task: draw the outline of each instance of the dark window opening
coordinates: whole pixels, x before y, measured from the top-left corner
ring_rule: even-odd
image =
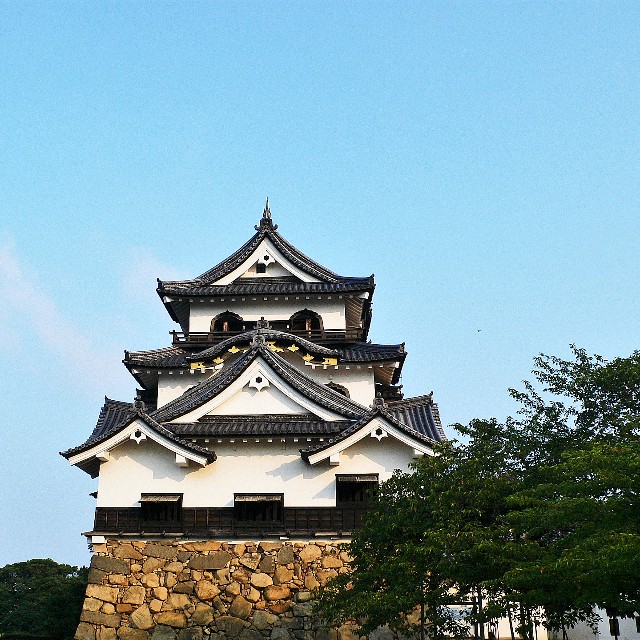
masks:
[[[214,332],[239,332],[243,331],[243,317],[228,311],[217,316],[212,320],[211,329]]]
[[[236,521],[246,523],[252,522],[257,523],[263,522],[268,523],[283,523],[283,494],[235,494],[234,499],[234,517]]]
[[[257,263],[256,268],[256,273],[260,273],[262,274],[266,273],[267,267],[267,265],[263,263]]]
[[[345,387],[339,384],[332,382],[330,382],[325,385],[326,386],[350,399],[350,397],[349,390]]]
[[[289,319],[290,330],[303,332],[322,331],[322,320],[320,315],[312,311],[306,309],[296,313]]]
[[[181,521],[182,501],[182,494],[142,494],[140,501],[141,505],[141,517],[144,522],[155,523],[178,523]]]
[[[337,505],[343,505],[347,504],[356,506],[357,504],[364,505],[368,502],[370,496],[376,489],[378,485],[378,474],[362,474],[358,475],[336,475],[336,501]]]

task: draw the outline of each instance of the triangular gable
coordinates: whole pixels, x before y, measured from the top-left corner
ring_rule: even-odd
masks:
[[[338,464],[340,455],[344,451],[367,437],[375,438],[379,441],[387,437],[391,437],[413,449],[414,457],[420,457],[424,455],[433,455],[433,444],[428,439],[387,417],[378,411],[374,411],[360,421],[334,438],[318,446],[301,451],[301,455],[309,464],[314,465],[327,460],[333,465]]]
[[[240,265],[245,265],[243,272],[247,269],[246,262],[252,256],[256,257],[249,267],[257,261],[259,255],[256,250],[267,239],[269,248],[278,253],[280,257],[288,263],[290,272],[294,274],[293,267],[307,275],[302,279],[306,282],[336,282],[341,279],[339,275],[316,262],[285,240],[277,231],[277,225],[273,224],[268,204],[263,212],[263,216],[256,228],[257,233],[239,249],[226,259],[211,269],[199,276],[196,280],[203,284],[227,284],[240,275],[238,272],[231,280],[225,280],[229,275],[236,272]]]
[[[311,414],[328,421],[344,419],[341,414],[311,399],[280,376],[263,357],[259,356],[234,380],[214,396],[204,402],[199,406],[173,420],[174,423],[187,423],[194,422],[205,415],[264,415],[277,414],[290,415]]]
[[[226,285],[244,277],[261,277],[259,274],[248,272],[255,264],[263,264],[269,267],[269,273],[261,276],[265,278],[276,276],[293,276],[304,282],[319,282],[318,278],[313,276],[292,262],[272,243],[268,237],[264,237],[254,250],[234,269],[222,277],[209,283],[213,285]]]
[[[180,466],[187,467],[189,460],[199,465],[204,466],[216,459],[215,453],[208,451],[197,446],[181,442],[170,432],[153,420],[148,418],[143,414],[139,414],[130,420],[124,422],[117,428],[104,437],[87,446],[82,446],[63,454],[71,464],[80,467],[94,475],[95,462],[108,462],[112,450],[123,443],[132,440],[139,444],[147,439],[152,440],[175,454],[175,462]]]
[[[152,414],[153,419],[159,422],[175,422],[180,423],[192,421],[213,410],[245,386],[251,383],[250,377],[258,375],[256,371],[261,370],[269,382],[308,412],[327,420],[349,419],[360,419],[367,411],[365,407],[317,382],[271,351],[265,343],[263,336],[254,336],[255,343],[248,351],[203,382],[191,388],[174,400],[160,408]],[[260,359],[258,366],[253,364]]]
[[[291,352],[302,350],[300,353],[310,353],[325,357],[338,357],[339,353],[337,350],[319,345],[296,335],[269,328],[260,328],[251,330],[228,338],[202,351],[191,354],[188,359],[193,362],[208,361],[225,352],[235,345],[242,345],[251,344],[255,336],[260,335],[264,336],[268,346],[269,341],[273,342],[278,341],[285,343],[299,347],[299,349],[289,348]],[[271,347],[272,352],[277,349]]]

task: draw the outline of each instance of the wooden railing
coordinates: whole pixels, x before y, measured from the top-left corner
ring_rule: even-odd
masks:
[[[168,535],[177,534],[209,538],[219,536],[314,536],[320,534],[348,535],[362,524],[367,507],[360,506],[350,507],[292,507],[284,508],[283,522],[244,522],[234,519],[234,511],[233,507],[221,508],[182,508],[180,521],[144,521],[140,508],[118,508],[96,507],[93,534],[164,534]]]
[[[345,330],[303,330],[283,328],[279,330],[301,337],[318,344],[322,344],[338,342],[357,341],[362,340],[364,331],[360,328],[348,328]],[[252,329],[245,329],[243,330],[220,332],[187,332],[171,331],[173,345],[182,346],[196,346],[201,345],[214,344],[231,337]]]

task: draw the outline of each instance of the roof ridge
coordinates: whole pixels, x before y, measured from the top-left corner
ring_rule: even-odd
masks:
[[[294,342],[303,346],[309,350],[326,355],[338,355],[335,350],[316,344],[299,336],[275,329],[267,328],[259,328],[246,331],[230,337],[202,351],[193,353],[189,357],[190,360],[207,358],[216,354],[223,350],[228,346],[246,341],[246,336],[250,336],[250,339],[257,335],[262,335],[267,336],[271,335],[278,336],[285,336]]]
[[[268,238],[279,251],[291,262],[307,274],[312,275],[325,282],[334,283],[347,278],[340,275],[309,257],[284,238],[277,230],[278,226],[273,224],[270,208],[267,201],[260,223],[255,227],[256,233],[238,249],[228,257],[195,278],[187,280],[175,281],[165,281],[176,283],[190,283],[202,285],[210,285],[231,272],[244,262],[255,250],[263,239]],[[158,280],[159,288],[166,282]],[[365,278],[353,278],[357,280]]]
[[[93,434],[82,444],[59,453],[67,459],[76,454],[86,450],[106,440],[119,432],[128,426],[134,421],[139,418],[144,422],[152,429],[161,435],[187,449],[205,456],[209,462],[216,461],[216,453],[209,450],[189,442],[181,439],[157,421],[142,409],[136,408],[130,412],[121,420],[102,433],[94,437]]]
[[[433,404],[433,391],[428,394],[424,394],[419,396],[410,397],[397,400],[391,400],[386,402],[387,408],[400,408],[404,406],[418,405],[422,405],[426,404],[430,405]]]
[[[265,420],[265,414],[244,414],[246,415],[206,415],[201,417],[198,421],[203,423],[210,422],[221,422],[242,421],[251,422],[257,420]],[[326,421],[316,415],[311,413],[304,414],[266,414],[270,421],[286,421],[290,422],[303,421]]]
[[[202,405],[236,380],[259,354],[271,366],[278,375],[306,397],[326,408],[341,415],[357,419],[366,411],[365,407],[321,384],[270,350],[264,342],[256,342],[246,353],[231,363],[229,369],[221,371],[219,375],[213,375],[206,380],[187,390],[182,395],[156,410],[151,415],[160,422],[167,422],[187,413]],[[254,339],[261,337],[264,341],[264,336],[256,335]],[[190,402],[195,400],[195,405]]]
[[[231,271],[242,263],[257,247],[266,234],[266,229],[261,229],[256,233],[236,251],[216,265],[198,276],[192,280],[206,284],[211,284]],[[219,276],[218,271],[223,271]],[[249,247],[251,247],[251,251],[248,251]]]
[[[310,385],[312,390],[315,390],[323,395],[327,394],[334,400],[334,404],[341,406],[353,417],[361,417],[363,409],[366,412],[366,407],[335,391],[325,384],[320,383],[296,367],[290,364],[283,358],[267,348],[262,352],[266,357],[267,361],[272,360],[271,364],[277,368],[280,368],[280,374],[284,373],[289,383],[300,390],[300,382],[298,378]],[[325,404],[321,400],[319,404]],[[312,399],[318,401],[317,397]]]
[[[215,387],[221,384],[222,381],[228,379],[230,385],[253,361],[257,357],[258,351],[257,347],[253,347],[239,358],[230,363],[230,367],[225,372],[224,368],[219,376],[215,373],[205,380],[188,389],[180,396],[152,412],[153,418],[161,422],[167,422],[193,410],[196,407],[185,406],[192,397],[202,394],[208,390],[208,387]],[[214,393],[211,397],[215,397],[218,393]]]
[[[300,450],[301,455],[304,460],[308,461],[309,456],[314,453],[326,449],[343,440],[360,429],[378,415],[380,415],[402,431],[431,446],[437,445],[437,441],[430,437],[422,434],[398,419],[387,411],[384,405],[374,405],[369,411],[352,425],[332,438],[323,442],[317,443],[306,448]]]

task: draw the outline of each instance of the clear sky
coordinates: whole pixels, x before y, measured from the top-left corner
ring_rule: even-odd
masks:
[[[131,401],[136,386],[120,362],[124,351],[168,346],[172,323],[155,292],[156,280],[195,277],[227,256],[251,236],[268,194],[275,222],[284,236],[309,255],[345,276],[377,275],[372,341],[408,344],[403,383],[408,396],[434,391],[445,424],[515,412],[506,390],[527,378],[537,352],[566,355],[572,342],[610,358],[638,349],[640,212],[640,3],[636,2],[444,2],[0,2],[0,427],[1,565],[39,556],[82,565],[90,558],[80,531],[91,529],[95,482],[57,454],[85,440],[94,426],[104,396]]]

